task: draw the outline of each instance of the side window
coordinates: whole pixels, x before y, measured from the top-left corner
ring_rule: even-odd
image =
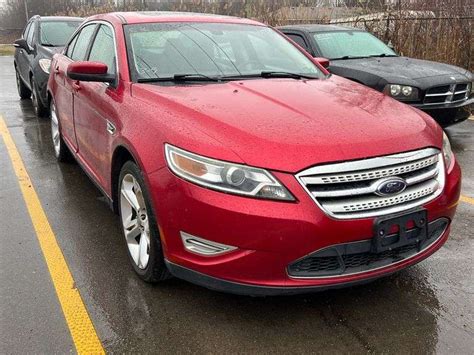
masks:
[[[27,35],[26,40],[29,46],[32,47],[33,47],[33,39],[36,27],[37,22],[32,22]]]
[[[111,28],[105,25],[101,25],[98,31],[91,49],[89,57],[89,61],[94,61],[101,62],[107,65],[109,74],[115,74],[116,70],[115,65],[116,61],[115,56],[115,52],[114,39],[113,34]]]
[[[287,36],[307,51],[309,50],[309,49],[304,39],[301,35],[295,34],[287,34]]]
[[[67,49],[66,53],[65,53],[67,57],[71,58],[72,57],[72,53],[74,49],[76,43],[79,36],[79,34],[77,34],[69,44],[67,48]]]
[[[71,59],[75,61],[79,61],[84,60],[93,34],[97,25],[94,24],[83,27],[77,38],[73,51],[72,49]]]

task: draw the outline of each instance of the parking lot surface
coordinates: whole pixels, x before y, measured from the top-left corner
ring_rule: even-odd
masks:
[[[0,57],[0,112],[22,160],[74,280],[74,288],[78,290],[104,349],[108,352],[122,352],[247,353],[251,352],[268,353],[350,352],[361,353],[439,353],[472,354],[474,341],[474,120],[469,120],[447,130],[463,171],[463,191],[450,239],[442,249],[422,263],[389,277],[362,286],[302,296],[255,298],[218,293],[175,279],[156,285],[145,284],[136,277],[127,258],[126,247],[121,235],[119,220],[107,206],[105,200],[76,163],[56,164],[50,139],[50,120],[35,118],[30,100],[20,101],[16,89],[12,57]],[[66,321],[49,270],[23,197],[5,139],[0,139],[0,212],[3,218],[0,233],[0,353],[62,353],[76,350],[77,346],[71,336],[71,323]]]

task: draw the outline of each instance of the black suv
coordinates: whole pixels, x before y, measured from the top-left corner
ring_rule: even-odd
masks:
[[[55,53],[61,51],[69,38],[83,21],[81,18],[65,17],[46,17],[34,16],[28,22],[23,32],[21,39],[16,40],[14,44],[16,48],[14,59],[14,63],[16,74],[16,78],[19,94],[22,99],[27,99],[31,97],[35,111],[38,116],[45,116],[48,112],[48,102],[46,89],[49,75],[51,59]]]
[[[396,99],[418,108],[428,113],[441,125],[445,127],[464,120],[468,118],[474,102],[473,82],[474,78],[473,74],[467,70],[451,65],[435,62],[404,57],[400,56],[391,48],[371,34],[363,30],[344,26],[326,25],[292,25],[278,28],[287,36],[309,52],[314,57],[319,57],[320,62],[328,65],[328,70],[333,73],[363,84],[391,96]]]

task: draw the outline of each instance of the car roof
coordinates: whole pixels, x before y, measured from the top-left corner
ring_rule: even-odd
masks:
[[[280,30],[296,30],[306,32],[322,32],[345,31],[365,31],[362,29],[346,26],[327,24],[301,24],[299,25],[292,25],[282,26],[276,27]]]
[[[40,22],[47,21],[52,21],[50,22],[57,21],[75,21],[80,22],[84,21],[84,19],[79,17],[59,16],[36,16],[30,19],[32,19],[42,21]]]
[[[146,12],[115,12],[97,15],[90,17],[86,20],[109,20],[113,22],[117,21],[117,19],[124,24],[156,23],[157,22],[210,22],[246,24],[264,26],[262,23],[248,19],[221,15],[186,12],[156,11],[150,11]]]

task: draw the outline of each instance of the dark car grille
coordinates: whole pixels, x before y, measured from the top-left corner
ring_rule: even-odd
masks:
[[[357,242],[334,245],[323,249],[293,263],[288,266],[288,274],[293,277],[305,277],[312,278],[345,275],[369,271],[378,268],[386,266],[412,257],[416,255],[427,248],[442,236],[449,223],[446,218],[441,218],[429,223],[428,237],[421,245],[417,243],[406,245],[377,253],[372,252],[372,240],[366,240]]]
[[[424,104],[435,104],[450,103],[459,102],[468,99],[470,94],[470,83],[459,83],[457,84],[445,85],[429,88],[426,92],[424,100]]]

